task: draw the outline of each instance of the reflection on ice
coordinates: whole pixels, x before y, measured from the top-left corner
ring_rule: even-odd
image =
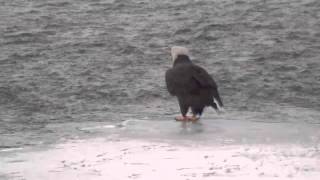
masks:
[[[183,142],[190,141],[190,143],[211,144],[256,144],[267,143],[267,144],[278,143],[313,144],[320,141],[320,135],[319,126],[317,125],[305,123],[280,123],[258,122],[242,120],[208,119],[209,118],[202,119],[196,123],[188,122],[178,122],[174,120],[155,119],[140,119],[130,118],[118,123],[116,122],[112,123],[108,122],[97,125],[93,124],[89,126],[84,123],[84,127],[79,128],[80,131],[93,133],[97,132],[109,135],[113,134],[121,137],[142,139],[143,140],[150,140],[155,139],[167,142]]]
[[[117,131],[121,136],[148,139],[160,139],[166,141],[182,140],[184,141],[188,140],[200,143],[220,143],[224,144],[255,143],[294,143],[303,144],[314,143],[316,137],[320,137],[319,131],[319,127],[314,125],[303,123],[298,124],[292,123],[276,123],[260,122],[229,120],[222,120],[202,119],[196,123],[188,122],[179,122],[172,120],[168,120],[146,119],[142,120],[136,119],[129,119],[123,122],[122,122],[120,127]]]
[[[181,122],[181,133],[184,134],[189,134],[200,133],[204,131],[202,123],[199,121],[195,122]]]

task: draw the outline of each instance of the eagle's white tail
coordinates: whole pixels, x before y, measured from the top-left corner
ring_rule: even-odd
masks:
[[[214,98],[214,102],[217,106],[217,110],[220,112],[224,113],[225,111],[224,107],[220,106],[219,102],[215,99],[217,98]]]

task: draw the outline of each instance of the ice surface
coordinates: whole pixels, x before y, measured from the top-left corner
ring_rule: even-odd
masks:
[[[203,120],[197,124],[189,123],[185,124],[171,120],[142,120],[131,118],[120,124],[96,123],[82,125],[76,124],[78,132],[94,133],[100,132],[98,139],[95,134],[93,137],[68,139],[57,144],[37,150],[33,147],[11,152],[0,152],[1,157],[0,164],[0,173],[11,179],[19,179],[23,178],[35,180],[50,179],[84,179],[111,179],[116,180],[135,179],[139,180],[160,179],[190,180],[203,179],[255,179],[259,178],[268,179],[278,178],[283,179],[318,179],[320,175],[319,127],[310,124],[268,123],[245,121],[223,120]]]
[[[123,180],[127,179],[148,180],[173,179],[177,180],[194,179],[245,179],[256,179],[262,177],[265,179],[274,178],[286,179],[286,178],[315,180],[319,178],[320,174],[320,152],[313,147],[306,147],[295,145],[265,145],[267,144],[214,146],[192,145],[188,146],[169,143],[120,139],[116,141],[108,141],[101,139],[97,139],[70,141],[63,144],[59,144],[47,151],[42,151],[23,153],[2,159],[0,163],[2,172],[16,179],[22,178],[35,180],[48,179],[77,179],[81,180],[94,179],[104,179]]]

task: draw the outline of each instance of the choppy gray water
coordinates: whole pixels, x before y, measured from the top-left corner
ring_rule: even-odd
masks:
[[[0,0],[0,142],[4,147],[24,143],[20,136],[31,138],[38,135],[52,132],[44,128],[50,123],[112,121],[119,122],[128,118],[138,118],[169,120],[179,111],[175,98],[170,97],[165,88],[164,73],[171,64],[168,48],[173,45],[181,45],[190,48],[194,61],[198,64],[204,66],[216,79],[229,114],[220,117],[209,110],[205,112],[205,119],[247,120],[269,122],[291,122],[320,123],[320,2],[316,0],[229,0],[223,1],[205,0],[201,1],[183,0],[173,1],[165,0],[161,1],[141,0],[137,1],[119,0]],[[29,131],[39,131],[37,135],[28,135]]]

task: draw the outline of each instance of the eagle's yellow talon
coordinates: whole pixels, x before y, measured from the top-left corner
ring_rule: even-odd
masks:
[[[187,116],[183,117],[185,116],[179,116],[174,118],[176,119],[174,120],[179,121],[188,121],[188,117]]]

